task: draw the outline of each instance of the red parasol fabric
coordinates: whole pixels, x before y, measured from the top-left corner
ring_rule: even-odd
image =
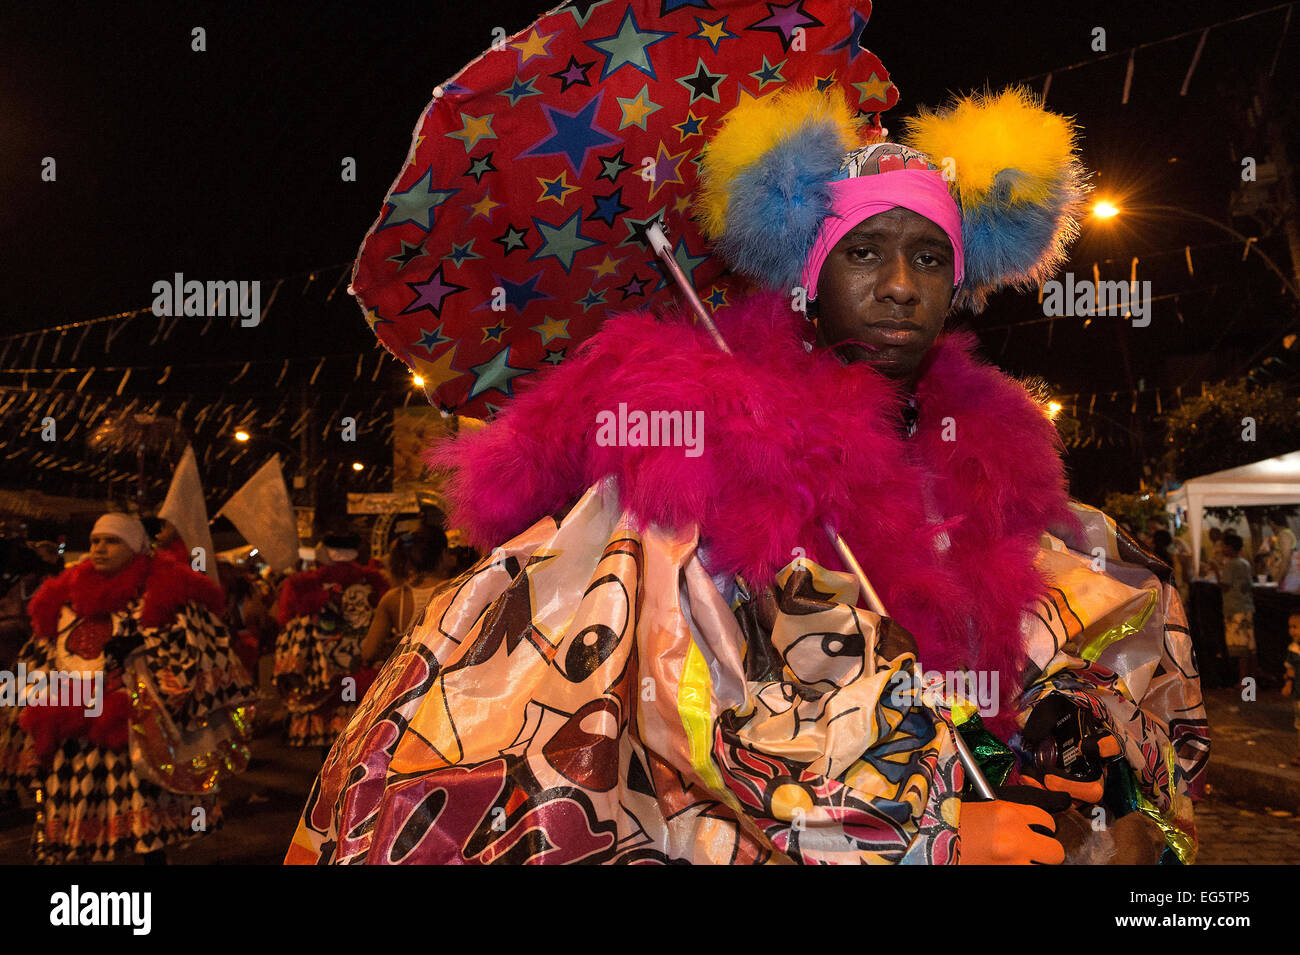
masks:
[[[471,416],[486,417],[513,393],[517,377],[563,360],[573,346],[597,331],[607,312],[667,301],[676,290],[646,241],[645,229],[655,218],[665,224],[679,268],[712,311],[735,300],[736,288],[693,224],[691,205],[701,149],[722,116],[744,96],[766,96],[785,84],[840,86],[871,126],[899,96],[881,62],[861,45],[871,8],[868,0],[796,0],[788,4],[719,0],[582,0],[563,5],[479,57],[439,88],[417,124],[408,158],[361,247],[351,286],[382,345],[422,377],[433,404]]]

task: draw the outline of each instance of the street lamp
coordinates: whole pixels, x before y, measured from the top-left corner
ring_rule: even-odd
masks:
[[[1156,212],[1183,216],[1209,224],[1232,236],[1246,245],[1248,251],[1253,250],[1282,282],[1284,287],[1291,295],[1300,301],[1300,291],[1295,284],[1260,247],[1256,240],[1209,216],[1182,207],[1166,205],[1145,205],[1127,210],[1133,213]],[[1092,214],[1095,218],[1106,220],[1115,218],[1121,211],[1116,204],[1106,199],[1100,199],[1093,205]]]
[[[242,428],[233,433],[233,439],[245,445],[254,440],[271,442],[284,450],[286,454],[286,463],[299,458],[299,452],[286,442],[266,433],[254,435]],[[302,473],[296,473],[292,479],[293,489],[298,490],[306,489],[306,476]]]
[[[243,429],[239,429],[232,434],[234,440],[245,444],[253,440],[264,441],[271,442],[283,448],[288,455],[297,455],[298,453],[294,448],[282,440],[268,434],[263,433],[255,435]]]

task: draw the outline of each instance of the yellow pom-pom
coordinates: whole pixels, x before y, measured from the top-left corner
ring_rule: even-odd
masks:
[[[860,124],[838,87],[822,93],[810,88],[787,88],[760,98],[750,98],[742,92],[742,101],[731,110],[708,144],[701,165],[697,207],[702,230],[706,238],[715,239],[725,231],[727,208],[732,180],[779,142],[799,135],[808,124],[831,123],[836,127],[845,154],[858,145]]]
[[[1012,168],[1021,174],[1012,186],[1011,201],[1019,203],[1042,203],[1073,159],[1077,128],[1071,119],[1045,110],[1035,94],[1023,88],[1011,88],[997,94],[978,94],[958,99],[955,104],[941,111],[922,110],[917,116],[905,120],[906,134],[903,141],[941,166],[951,158],[964,210],[983,203],[998,173]]]

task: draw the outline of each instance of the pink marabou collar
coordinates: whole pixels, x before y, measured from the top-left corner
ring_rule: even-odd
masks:
[[[831,522],[848,542],[895,618],[917,636],[928,666],[1010,666],[1018,658],[1020,614],[1044,589],[1032,562],[1040,532],[1066,517],[1066,485],[1055,428],[1019,384],[974,357],[975,337],[968,333],[947,334],[932,349],[915,393],[920,416],[912,439],[901,436],[897,425],[903,397],[892,383],[865,365],[844,366],[823,352],[805,350],[799,319],[781,296],[758,295],[718,314],[718,326],[736,354],[724,355],[692,323],[640,313],[617,316],[563,365],[535,377],[492,426],[432,449],[429,462],[451,470],[451,521],[488,549],[563,507],[604,476],[618,477],[622,504],[644,524],[699,525],[715,572],[741,575],[758,587],[771,580],[797,546],[828,567],[840,566],[821,528]],[[674,447],[601,447],[595,440],[597,414],[624,402],[630,408],[703,412],[705,453],[693,458]]]

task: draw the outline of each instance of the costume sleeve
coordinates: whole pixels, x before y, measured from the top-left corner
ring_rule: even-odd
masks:
[[[15,788],[20,785],[30,785],[38,766],[38,760],[30,737],[19,725],[18,718],[22,710],[18,705],[0,706],[0,792]],[[48,641],[32,637],[21,648],[14,664],[14,675],[18,673],[21,667],[28,675],[37,671],[48,672],[52,669],[53,645]],[[15,696],[21,689],[15,685]]]
[[[1049,593],[1026,621],[1028,650],[1035,674],[1021,700],[1022,717],[1048,693],[1061,692],[1091,712],[1115,736],[1143,794],[1168,823],[1185,833],[1193,833],[1191,800],[1203,792],[1210,747],[1209,730],[1195,656],[1183,608],[1167,567],[1144,551],[1100,511],[1073,504],[1082,534],[1066,543],[1053,537],[1039,555],[1039,566],[1049,584]]]
[[[141,651],[160,698],[173,718],[186,730],[198,729],[209,714],[242,705],[255,698],[255,685],[233,649],[227,627],[211,609],[196,602],[190,602],[181,607],[167,625],[143,629],[144,644]]]
[[[319,647],[311,615],[301,615],[290,619],[277,635],[274,658],[273,680],[278,692],[289,703],[291,710],[300,704],[305,704],[329,692],[332,687],[329,656]]]

